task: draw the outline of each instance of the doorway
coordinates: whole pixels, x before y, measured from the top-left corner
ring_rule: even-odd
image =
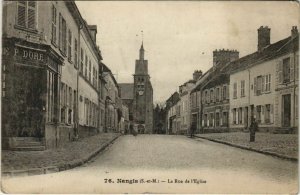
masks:
[[[282,98],[282,126],[285,127],[290,127],[291,125],[291,94],[286,94],[288,95],[283,95]]]

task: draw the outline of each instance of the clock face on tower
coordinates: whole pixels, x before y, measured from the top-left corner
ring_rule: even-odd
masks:
[[[138,93],[140,96],[143,95],[144,91],[139,91]]]

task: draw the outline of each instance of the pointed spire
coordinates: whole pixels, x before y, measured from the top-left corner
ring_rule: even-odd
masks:
[[[143,41],[140,49],[140,57],[139,55],[140,59],[140,60],[144,60],[144,50],[145,52],[143,45]]]

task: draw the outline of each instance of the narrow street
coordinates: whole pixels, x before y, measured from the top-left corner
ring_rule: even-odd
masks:
[[[269,156],[216,143],[200,139],[191,139],[184,136],[154,135],[139,135],[135,137],[131,135],[126,135],[118,138],[113,145],[97,156],[90,162],[80,167],[66,171],[51,174],[21,177],[7,178],[2,178],[2,191],[9,193],[202,193],[277,193],[295,193],[298,191],[297,186],[297,163],[279,159]],[[131,184],[124,180],[132,180]],[[151,180],[151,183],[147,183],[146,180]],[[189,183],[184,182],[189,179]],[[155,183],[152,179],[156,179]]]

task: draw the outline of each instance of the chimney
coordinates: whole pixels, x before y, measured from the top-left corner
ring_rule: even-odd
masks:
[[[293,38],[297,36],[298,36],[298,31],[297,26],[292,26],[291,33],[291,38]]]
[[[221,49],[219,50],[214,50],[213,53],[213,66],[215,67],[219,66],[223,66],[229,62],[233,61],[239,58],[239,52],[237,50]]]
[[[96,43],[96,39],[97,29],[97,25],[88,25],[89,30],[91,35],[94,42]]]
[[[196,81],[202,76],[202,71],[200,70],[195,70],[193,74],[193,80]]]
[[[265,27],[261,26],[257,31],[258,31],[258,43],[257,47],[259,52],[261,52],[266,46],[270,45],[270,31],[271,29],[266,26]]]

